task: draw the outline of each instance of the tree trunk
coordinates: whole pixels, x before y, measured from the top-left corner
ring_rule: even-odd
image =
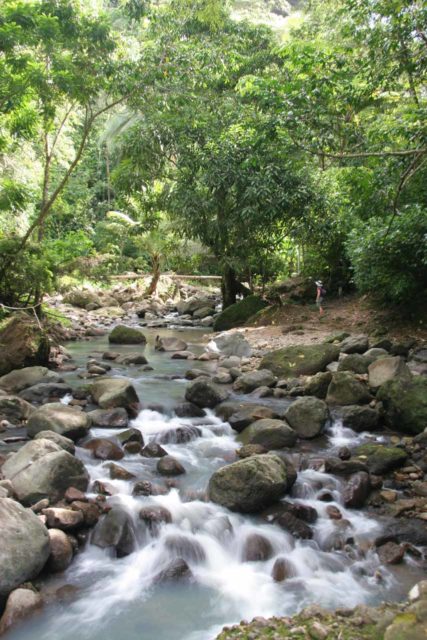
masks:
[[[236,296],[237,292],[235,270],[227,264],[223,266],[222,282],[221,287],[223,303],[223,309],[227,308],[236,302]]]
[[[161,274],[160,267],[160,261],[161,263],[160,255],[155,254],[152,258],[152,279],[148,288],[145,295],[154,295],[156,292],[159,279]]]

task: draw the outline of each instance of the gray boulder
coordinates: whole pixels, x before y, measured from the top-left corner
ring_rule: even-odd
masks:
[[[41,431],[49,430],[74,440],[77,440],[87,435],[91,424],[90,419],[87,414],[80,410],[70,406],[59,403],[49,403],[41,407],[32,413],[27,423],[27,432],[30,437],[34,437]]]
[[[193,317],[197,319],[204,319],[204,318],[212,316],[214,310],[212,306],[205,306],[198,309],[193,313]]]
[[[35,409],[32,405],[18,396],[5,394],[7,395],[1,396],[0,394],[0,419],[6,419],[13,424],[17,424],[28,419]]]
[[[261,445],[267,450],[280,449],[286,447],[292,447],[296,444],[297,438],[296,432],[287,424],[283,421],[274,419],[259,419],[243,430],[238,439],[244,444],[257,444]]]
[[[53,503],[63,498],[66,490],[71,486],[83,491],[87,489],[89,478],[88,474],[82,462],[50,440],[41,439],[32,441],[26,444],[16,453],[6,460],[2,468],[3,476],[12,482],[13,487],[18,499],[25,505],[31,505],[47,497]]]
[[[339,353],[339,347],[329,344],[317,344],[315,345],[301,345],[288,347],[270,352],[261,360],[260,369],[268,369],[278,376],[286,378],[293,377],[297,377],[301,375],[313,375],[324,370],[329,363],[338,359]]]
[[[228,392],[206,379],[197,379],[187,387],[185,394],[185,399],[202,408],[212,408],[224,401],[228,398]]]
[[[228,421],[230,425],[235,431],[240,432],[242,431],[251,424],[262,419],[271,418],[276,418],[277,416],[276,412],[272,409],[264,405],[249,405],[241,407],[242,408],[228,417]],[[220,409],[225,410],[222,405]]]
[[[373,347],[369,349],[362,355],[371,359],[371,361],[390,355],[386,349],[377,347]]]
[[[113,330],[108,337],[110,344],[122,344],[127,345],[142,344],[146,344],[146,338],[141,330],[123,325],[117,325]]]
[[[369,385],[375,390],[387,382],[398,378],[408,380],[410,380],[412,376],[408,367],[402,358],[398,356],[388,356],[377,360],[370,364],[368,371],[369,371]]]
[[[136,414],[139,403],[139,399],[134,387],[128,379],[120,378],[103,378],[94,382],[90,387],[90,392],[95,402],[103,409],[112,409],[120,407],[124,408],[132,415]]]
[[[20,369],[14,370],[1,377],[0,378],[0,388],[4,389],[13,393],[17,393],[27,388],[43,382],[59,382],[59,375],[43,366],[33,366]]]
[[[39,383],[27,388],[20,392],[20,397],[29,402],[34,403],[42,403],[51,398],[58,399],[63,397],[68,394],[72,393],[72,387],[66,383],[46,382],[44,383]]]
[[[351,354],[357,353],[362,354],[366,352],[369,348],[369,340],[368,336],[364,335],[357,335],[355,336],[350,336],[346,338],[341,342],[340,346],[340,350],[342,353]]]
[[[209,480],[208,493],[210,500],[232,510],[245,513],[258,512],[283,497],[288,489],[286,464],[277,456],[272,454],[263,454],[249,457],[226,466],[216,471]]]
[[[379,417],[378,412],[374,409],[368,406],[354,405],[344,406],[340,412],[339,417],[340,415],[344,427],[347,427],[359,433],[365,431],[372,431],[378,428]]]
[[[386,422],[389,426],[402,431],[416,435],[422,433],[426,427],[427,423],[427,378],[424,376],[415,376],[411,379],[399,378],[390,381],[381,386],[376,397],[382,402]]]
[[[366,404],[370,402],[372,398],[367,387],[363,383],[356,379],[352,373],[343,371],[335,373],[329,386],[326,399],[326,402],[330,404],[341,405]]]
[[[327,390],[332,378],[332,374],[329,370],[325,372],[320,372],[308,378],[304,386],[304,391],[305,395],[310,396],[314,396],[322,399],[326,398]]]
[[[93,410],[87,414],[89,417],[93,426],[105,428],[127,428],[129,421],[129,417],[125,408],[120,407],[108,410],[102,409]]]
[[[344,505],[349,508],[359,508],[363,507],[369,495],[370,489],[370,483],[369,474],[363,470],[351,476],[350,477],[344,490]]]
[[[289,424],[296,433],[299,438],[306,439],[310,439],[319,435],[322,431],[329,417],[329,411],[325,402],[319,398],[311,397],[303,397],[298,399],[290,405],[285,414],[285,418]]]
[[[354,353],[349,355],[345,357],[339,362],[338,367],[338,371],[348,371],[353,372],[359,374],[364,374],[368,372],[368,368],[372,361],[372,360],[365,356],[358,353]]]
[[[240,332],[233,333],[224,333],[220,334],[213,339],[217,348],[223,355],[229,356],[248,357],[252,355],[252,349],[249,343]]]
[[[92,544],[104,549],[108,548],[114,551],[115,555],[119,558],[129,555],[136,549],[136,537],[133,522],[131,517],[123,508],[118,505],[114,505],[104,518],[99,521],[94,530],[91,539]]]
[[[245,393],[250,393],[255,389],[262,386],[270,387],[275,385],[276,378],[269,369],[260,369],[260,370],[248,372],[237,378],[233,385],[233,389]]]
[[[57,445],[62,449],[73,455],[74,455],[75,451],[75,447],[74,443],[71,439],[61,435],[53,431],[47,430],[37,433],[33,440],[38,440],[43,439],[54,442]]]
[[[1,538],[0,553],[0,595],[5,596],[21,584],[36,577],[43,568],[49,556],[50,550],[48,532],[46,528],[32,511],[26,509],[18,503],[8,498],[0,498],[0,534]]]

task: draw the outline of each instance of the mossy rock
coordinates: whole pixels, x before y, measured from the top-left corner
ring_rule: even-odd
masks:
[[[48,366],[49,362],[50,346],[49,336],[38,324],[34,319],[22,313],[15,315],[3,325],[0,331],[0,375],[6,374],[13,370],[37,365]]]
[[[356,455],[364,461],[365,460],[370,472],[377,475],[381,475],[400,467],[404,465],[408,456],[404,450],[397,447],[372,444],[365,444],[357,448]]]
[[[213,327],[214,331],[224,331],[242,325],[258,312],[268,306],[268,303],[259,297],[254,295],[251,295],[236,303],[228,307],[218,315],[214,322]]]
[[[137,329],[123,325],[117,325],[112,331],[109,335],[108,339],[110,343],[115,344],[129,345],[138,344],[146,344],[146,338],[144,334],[138,329]]]
[[[85,309],[89,304],[93,304],[99,307],[103,305],[100,299],[97,294],[91,291],[78,289],[74,289],[66,294],[63,299],[65,303],[69,304],[76,307]]]
[[[393,428],[399,430],[412,434],[417,434],[422,433],[427,426],[427,378],[423,376],[418,376],[411,379],[404,379],[400,378],[393,380],[387,382],[381,386],[377,394],[377,398],[382,401],[384,409],[385,419],[388,425]]]
[[[339,355],[339,347],[329,344],[318,344],[316,345],[301,345],[288,347],[270,352],[261,360],[260,369],[270,369],[275,375],[283,377],[296,377],[302,375],[313,375],[324,370],[329,363],[337,359]]]

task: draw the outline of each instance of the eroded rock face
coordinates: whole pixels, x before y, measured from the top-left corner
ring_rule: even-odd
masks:
[[[285,418],[295,432],[298,437],[304,439],[310,439],[320,435],[329,417],[329,411],[327,405],[323,400],[313,397],[302,397],[293,402],[287,410],[285,414]]]
[[[427,377],[423,376],[418,376],[408,380],[399,378],[388,382],[381,386],[376,397],[382,401],[384,409],[385,419],[388,425],[393,428],[412,434],[418,434],[423,432],[427,424]]]
[[[49,556],[50,550],[48,531],[35,514],[25,508],[15,501],[8,498],[0,498],[0,536],[1,540],[0,549],[0,595],[5,596],[21,584],[36,577],[44,566]]]
[[[209,482],[208,493],[210,500],[234,511],[245,512],[257,512],[283,497],[287,490],[287,472],[285,463],[278,456],[271,454],[263,454],[243,459],[221,468],[213,474]]]
[[[48,430],[69,438],[75,441],[87,435],[91,424],[90,419],[86,413],[73,407],[59,403],[49,403],[37,409],[30,417],[27,423],[27,432],[30,437],[34,437],[41,431]]]
[[[329,344],[320,344],[316,345],[304,345],[287,347],[269,353],[261,360],[260,369],[269,369],[273,374],[284,378],[295,377],[302,375],[313,375],[324,370],[329,363],[338,359],[339,353],[339,347]]]
[[[27,443],[16,453],[11,456],[2,467],[2,471],[6,479],[11,481],[15,492],[19,500],[26,505],[34,504],[42,499],[47,498],[52,502],[60,500],[64,495],[68,487],[73,486],[85,492],[88,485],[89,476],[82,462],[50,440],[40,439]]]
[[[131,415],[135,415],[139,403],[139,399],[134,387],[128,379],[120,378],[104,378],[101,380],[96,380],[90,387],[90,393],[97,404],[103,409],[125,408]]]

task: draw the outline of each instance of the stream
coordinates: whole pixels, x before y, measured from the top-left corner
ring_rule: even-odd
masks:
[[[341,479],[310,468],[300,471],[288,500],[303,502],[318,511],[313,540],[297,540],[278,526],[270,524],[260,517],[238,515],[200,498],[214,470],[233,460],[239,444],[230,426],[207,410],[204,418],[181,419],[174,415],[172,407],[182,401],[187,381],[182,377],[191,366],[214,371],[216,362],[172,360],[169,354],[154,351],[154,335],[178,336],[189,343],[189,349],[197,354],[203,351],[202,337],[207,330],[146,329],[148,343],[144,352],[154,371],[141,371],[139,366],[113,367],[112,374],[131,377],[144,408],[129,425],[140,429],[146,443],[181,425],[193,425],[201,428],[202,436],[183,444],[166,443],[161,445],[185,467],[186,474],[175,479],[167,495],[132,497],[132,487],[135,481],[111,480],[106,462],[95,460],[86,449],[78,448],[76,453],[86,464],[92,481],[99,480],[114,486],[118,493],[107,500],[112,504],[121,503],[133,518],[138,540],[138,550],[125,558],[112,558],[108,552],[88,543],[65,573],[49,579],[46,589],[54,590],[65,584],[76,588],[71,599],[49,605],[40,614],[7,635],[8,640],[86,640],[212,640],[224,625],[259,616],[290,615],[313,602],[329,608],[352,607],[360,603],[375,604],[383,600],[404,599],[408,589],[423,574],[414,559],[395,567],[383,567],[370,544],[381,531],[381,522],[362,511],[343,507]],[[297,444],[291,455],[297,460],[301,451],[315,455],[366,440],[369,434],[357,434],[334,421],[324,437],[311,443]],[[66,345],[77,365],[85,369],[88,356],[98,357],[110,349],[106,336]],[[163,480],[156,471],[156,460],[128,454],[119,464],[135,474],[138,480],[148,480],[161,484]],[[193,581],[158,584],[153,578],[178,556],[186,560],[194,577]],[[246,540],[254,533],[263,535],[273,548],[273,556],[265,561],[243,561]],[[141,507],[158,504],[170,511],[172,522],[163,524],[152,534],[146,529],[138,516]],[[275,582],[270,574],[278,557],[286,559],[290,577],[283,582]],[[341,521],[331,520],[325,510],[332,505],[338,506],[343,516]],[[91,436],[111,437],[122,429],[92,429]],[[74,386],[83,384],[76,371],[64,374],[64,378]],[[114,346],[114,350],[124,354],[139,348]],[[332,503],[319,499],[326,490],[331,495]],[[265,398],[262,403],[285,401]]]

